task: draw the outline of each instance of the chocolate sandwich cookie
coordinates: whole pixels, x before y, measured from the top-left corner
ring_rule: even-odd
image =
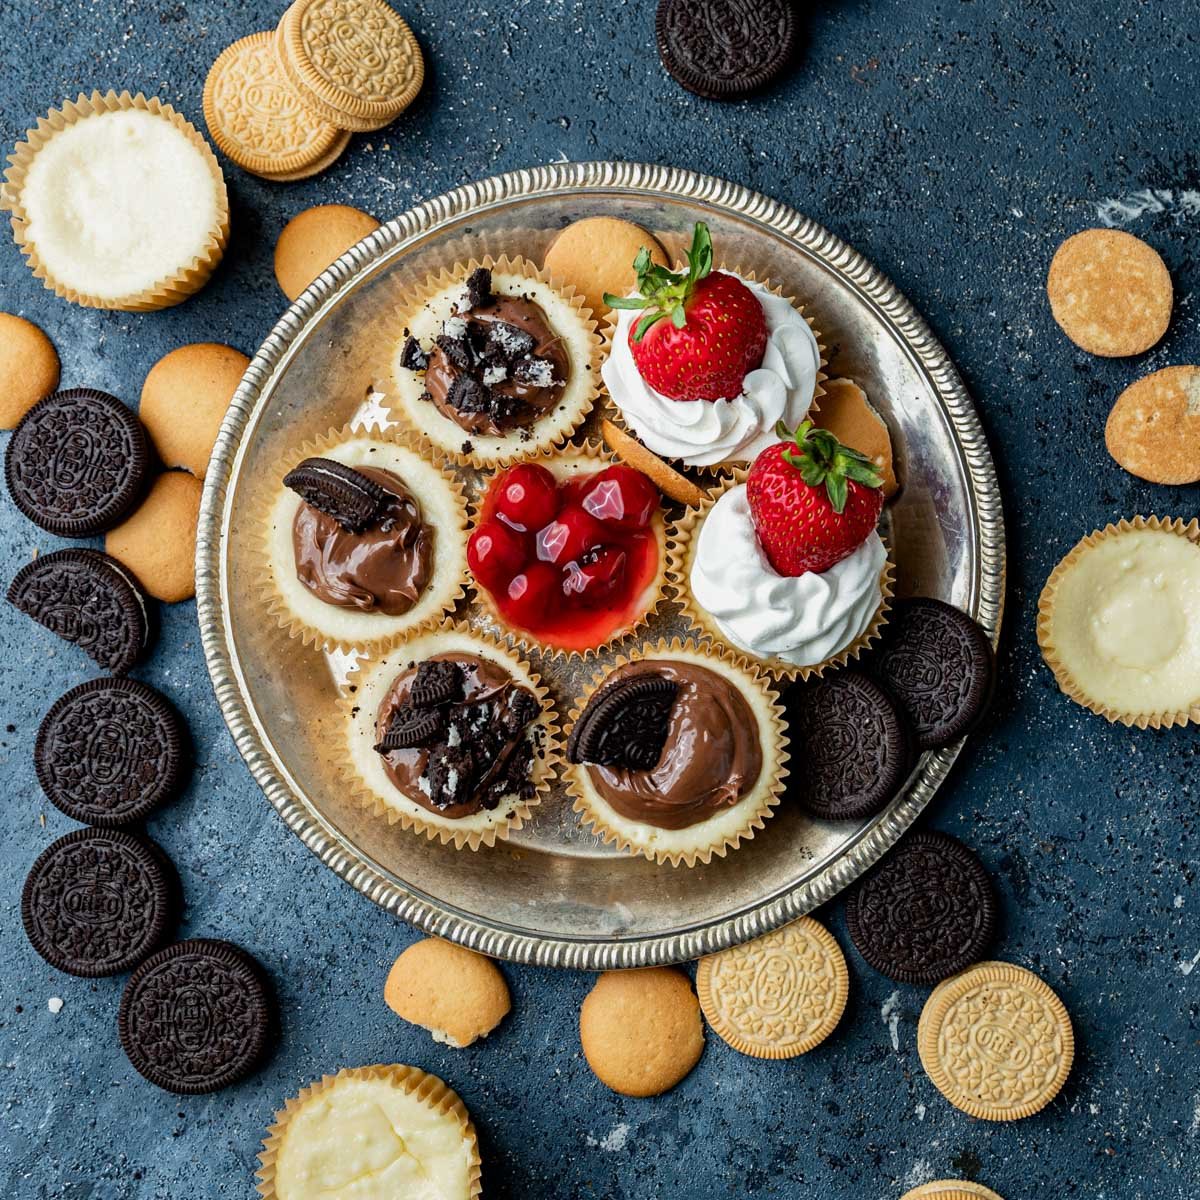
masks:
[[[133,507],[143,490],[149,461],[149,442],[139,418],[116,397],[91,389],[70,389],[51,394],[33,406],[16,426],[6,451],[6,483],[17,509],[41,528],[63,537],[86,538],[112,530]]]
[[[894,603],[874,667],[881,682],[907,712],[920,750],[938,749],[957,740],[970,731],[982,717],[994,691],[995,663],[991,642],[980,626],[962,611],[934,598],[913,598]]]
[[[660,674],[646,673],[615,681],[601,689],[593,698],[571,731],[566,749],[569,762],[646,771],[652,770],[659,761],[668,735],[669,722],[679,688],[678,682]]]
[[[656,18],[656,39],[660,57],[667,72],[688,90],[709,100],[736,100],[765,86],[780,74],[794,54],[796,39],[795,12],[790,0],[756,0],[755,4],[740,0],[659,0]]]
[[[315,457],[304,460],[284,476],[284,485],[298,494],[308,504],[331,517],[346,531],[360,532],[381,515],[390,498],[381,484],[363,473],[334,459]]]
[[[794,685],[784,697],[794,754],[802,767],[792,778],[792,790],[797,802],[812,815],[825,820],[860,820],[876,815],[893,799],[911,770],[916,756],[907,719],[893,699],[874,680],[857,671],[844,671],[806,683]]]
[[[854,945],[871,966],[896,981],[931,986],[981,960],[994,936],[998,906],[990,877],[980,860],[960,841],[943,833],[925,832],[909,835],[850,895],[846,910],[847,927]]]
[[[77,821],[101,827],[113,827],[141,820],[180,789],[184,772],[187,740],[182,720],[164,696],[144,683],[124,678],[89,680],[59,698],[42,721],[35,744],[34,761],[38,780],[52,804]]]
[[[272,1003],[264,971],[249,954],[229,942],[198,938],[170,945],[145,961],[131,976],[122,995],[118,1017],[120,1042],[136,1071],[155,1085],[178,1094],[201,1094],[219,1090],[248,1076],[266,1054],[272,1026]]]
[[[55,968],[73,975],[87,977],[115,975],[133,967],[163,943],[176,917],[178,886],[167,856],[151,841],[119,831],[84,829],[63,836],[46,849],[33,864],[23,890],[21,909],[26,934],[37,953]]]
[[[79,645],[99,666],[115,674],[124,674],[137,662],[149,642],[149,619],[146,598],[132,574],[112,557],[91,549],[66,549],[39,557],[20,569],[7,590],[9,602],[64,640]]]

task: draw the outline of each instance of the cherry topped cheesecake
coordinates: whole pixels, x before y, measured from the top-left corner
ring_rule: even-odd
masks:
[[[551,650],[581,653],[596,649],[638,626],[656,606],[664,581],[665,529],[659,490],[643,473],[627,465],[610,462],[593,452],[579,451],[540,461],[522,463],[496,473],[488,484],[466,552],[479,598],[500,622],[526,641]]]

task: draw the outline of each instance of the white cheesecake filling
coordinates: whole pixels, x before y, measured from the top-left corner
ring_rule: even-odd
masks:
[[[209,165],[199,148],[167,118],[142,110],[120,110],[88,116],[55,133],[31,160],[20,199],[27,215],[26,237],[54,282],[88,295],[112,301],[140,293],[174,276],[204,253],[219,220],[219,199]]]
[[[820,350],[812,329],[790,302],[754,282],[742,279],[762,305],[769,337],[761,366],[746,375],[740,395],[720,400],[673,400],[652,389],[641,376],[629,345],[629,330],[644,314],[637,310],[617,310],[613,345],[601,372],[608,391],[631,431],[653,452],[697,467],[753,460],[762,449],[778,440],[774,429],[781,418],[792,429],[804,419],[812,403],[820,364]]]
[[[851,554],[823,572],[790,577],[778,574],[767,559],[755,532],[744,485],[739,485],[722,494],[699,528],[690,577],[694,600],[711,615],[724,637],[735,646],[759,658],[778,658],[797,666],[815,666],[840,653],[865,633],[882,601],[881,577],[887,557],[883,542],[875,531]]]

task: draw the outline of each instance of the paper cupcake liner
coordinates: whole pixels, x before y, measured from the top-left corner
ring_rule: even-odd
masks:
[[[881,601],[867,629],[838,653],[815,665],[797,665],[779,657],[762,658],[733,643],[721,630],[715,619],[695,600],[690,584],[690,575],[698,531],[713,506],[728,490],[745,482],[749,470],[742,468],[711,491],[708,500],[699,508],[688,510],[672,528],[669,535],[670,550],[667,577],[682,608],[684,617],[694,626],[698,637],[719,647],[750,668],[767,672],[777,680],[810,680],[857,659],[871,644],[878,640],[887,621],[894,590],[894,565],[889,553],[880,577]]]
[[[1200,520],[1194,518],[1186,522],[1180,518],[1162,518],[1152,515],[1124,519],[1088,534],[1057,564],[1041,592],[1038,603],[1037,636],[1043,658],[1052,671],[1061,691],[1078,704],[1112,723],[1139,728],[1167,729],[1200,721],[1200,700],[1184,710],[1165,710],[1148,713],[1125,712],[1107,705],[1090,697],[1073,676],[1068,665],[1060,658],[1051,635],[1051,617],[1061,582],[1082,555],[1108,538],[1138,531],[1170,532],[1200,546]]]
[[[754,271],[741,272],[722,263],[715,269],[738,274],[742,279],[759,284],[770,292],[787,300],[809,325],[817,341],[820,358],[810,410],[815,411],[825,390],[823,384],[828,377],[826,351],[823,335],[804,305],[797,305],[793,296],[784,296],[781,287],[773,284],[767,276],[759,280]],[[677,465],[676,469],[699,476],[719,476],[750,465],[747,460],[728,460],[708,465],[683,464],[681,460],[660,455],[664,460]],[[611,411],[605,415],[633,438],[640,440],[625,418],[621,409],[605,388],[604,396]],[[609,354],[617,333],[618,312],[610,309],[602,330],[604,357]],[[677,262],[674,269],[681,270],[686,265]],[[707,481],[702,481],[700,486],[707,486]]]
[[[364,430],[349,424],[307,442],[284,457],[269,473],[270,486],[262,489],[254,501],[254,540],[261,567],[260,594],[269,615],[292,637],[319,649],[378,654],[440,623],[454,611],[465,592],[467,565],[465,546],[468,505],[463,489],[445,459],[418,445],[410,434]],[[290,568],[294,576],[294,558],[290,555],[292,515],[286,515],[286,533],[279,534],[281,500],[288,498],[288,514],[293,514],[300,500],[282,486],[283,476],[307,457],[329,456],[340,446],[363,440],[396,448],[422,459],[422,469],[436,473],[448,490],[455,528],[449,531],[447,521],[435,525],[434,575],[426,592],[408,613],[397,616],[361,613],[326,604],[304,591],[304,606],[313,609],[307,618],[290,603],[279,585],[278,572]],[[353,619],[375,625],[380,632],[370,638],[338,629],[339,624],[347,624]],[[426,517],[430,514],[429,491],[405,480]],[[279,536],[287,536],[287,554],[274,544]]]
[[[749,795],[728,810],[679,831],[668,830],[624,818],[607,803],[591,783],[586,765],[567,763],[564,768],[564,783],[584,824],[621,851],[675,867],[709,863],[714,856],[719,858],[755,836],[780,802],[788,773],[788,740],[783,720],[784,712],[769,685],[768,677],[745,663],[689,639],[674,638],[641,645],[632,655],[619,655],[612,664],[596,672],[568,715],[567,733],[574,727],[595,693],[617,669],[631,662],[662,658],[692,662],[734,680],[743,692],[752,691],[760,702],[752,707],[758,720],[764,772]],[[737,821],[729,821],[729,815],[741,809]],[[679,845],[690,837],[696,839],[692,845]],[[760,726],[764,714],[768,720],[765,730]]]
[[[548,689],[523,657],[496,637],[459,622],[410,637],[387,653],[362,662],[355,676],[355,689],[339,700],[346,731],[344,744],[335,750],[335,760],[343,764],[352,796],[369,812],[433,840],[472,850],[493,845],[524,825],[533,809],[548,798],[562,756],[557,715]],[[539,752],[534,753],[532,775],[535,792],[530,799],[514,799],[493,810],[454,820],[425,810],[402,794],[386,775],[373,749],[375,720],[379,704],[408,662],[450,650],[480,655],[498,663],[536,695],[542,710],[536,722],[542,732]],[[369,763],[374,780],[356,768],[354,748],[360,737],[359,720],[369,722],[371,742]]]
[[[491,594],[468,573],[468,586],[470,597],[486,615],[498,633],[523,652],[536,654],[544,661],[588,660],[646,627],[668,597],[667,574],[671,546],[668,523],[660,508],[652,523],[658,539],[660,550],[659,571],[644,591],[645,604],[636,620],[616,630],[596,646],[580,650],[557,646],[509,623],[499,610]],[[540,463],[559,479],[568,474],[573,465],[599,470],[619,462],[618,458],[591,441],[562,449],[548,448],[525,460]],[[476,498],[471,504],[469,526],[472,531],[481,523],[484,499],[495,474],[490,473],[482,478]]]
[[[405,21],[396,14],[414,61],[413,75],[403,92],[386,100],[365,100],[336,85],[313,69],[297,17],[300,6],[293,3],[285,12],[275,31],[275,49],[283,74],[291,88],[310,110],[332,124],[345,130],[363,133],[378,130],[390,124],[410,106],[422,87],[425,73],[424,57],[419,44]]]
[[[32,273],[50,290],[66,300],[85,307],[131,311],[151,311],[179,304],[204,286],[223,256],[230,232],[229,202],[223,174],[211,147],[194,126],[169,105],[155,97],[94,91],[90,96],[81,93],[75,101],[65,101],[60,109],[51,109],[16,147],[9,161],[0,198],[0,206],[9,210],[14,238]],[[80,292],[56,280],[41,260],[36,245],[25,236],[29,218],[22,201],[27,174],[36,155],[54,135],[81,120],[103,113],[135,109],[145,111],[169,120],[201,152],[210,171],[218,200],[218,220],[201,254],[180,265],[178,271],[140,292],[117,298],[99,297]]]
[[[350,1079],[387,1081],[422,1102],[431,1112],[447,1115],[460,1123],[468,1157],[469,1199],[477,1200],[481,1194],[482,1167],[477,1136],[467,1108],[459,1096],[439,1078],[414,1067],[402,1064],[380,1065],[344,1069],[332,1075],[326,1075],[285,1102],[284,1108],[276,1112],[258,1157],[261,1165],[256,1173],[256,1189],[263,1200],[289,1200],[276,1192],[276,1166],[289,1123],[308,1103],[335,1087],[339,1082]]]
[[[381,342],[388,357],[377,366],[375,375],[393,416],[415,431],[422,440],[457,463],[485,470],[532,456],[544,449],[565,443],[588,417],[599,394],[599,371],[602,343],[591,313],[571,287],[558,288],[543,271],[522,257],[473,258],[443,270],[400,296],[394,306],[392,318],[381,327]],[[486,267],[498,275],[518,275],[543,287],[563,304],[577,323],[577,346],[572,348],[572,379],[555,409],[529,426],[527,440],[516,434],[503,438],[472,435],[436,410],[431,402],[419,399],[424,390],[423,380],[395,364],[407,329],[420,326],[426,304],[461,288],[467,277],[479,267]],[[427,341],[440,330],[441,320],[434,322],[422,339]],[[553,313],[547,312],[547,319],[562,336],[563,332]],[[576,361],[586,344],[587,363]]]

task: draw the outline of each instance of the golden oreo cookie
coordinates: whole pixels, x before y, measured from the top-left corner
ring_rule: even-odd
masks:
[[[386,126],[404,111],[416,96],[424,79],[424,62],[418,42],[403,19],[382,0],[295,0],[280,22],[275,37],[275,51],[287,81],[307,107],[324,120],[344,130],[366,132]]]
[[[349,141],[349,134],[308,111],[285,82],[274,51],[273,34],[262,31],[233,43],[216,59],[207,76],[203,96],[203,107],[209,131],[220,150],[239,166],[253,174],[276,181],[291,181],[315,175],[336,160]]]
[[[349,206],[335,204],[317,206],[303,211],[291,219],[281,232],[275,248],[274,265],[277,282],[289,300],[295,300],[319,275],[348,249],[379,226],[378,220],[366,213]]]
[[[962,1180],[939,1180],[923,1184],[905,1193],[901,1200],[1003,1200],[998,1194],[989,1188],[975,1182]]]
[[[1161,369],[1133,383],[1119,396],[1108,418],[1105,431],[1106,445],[1114,460],[1131,474],[1154,483],[1180,485],[1200,481],[1200,367],[1188,365]]]
[[[811,917],[803,917],[789,925],[731,949],[701,959],[697,974],[697,987],[702,1011],[710,1026],[724,1041],[743,1054],[764,1059],[782,1059],[806,1053],[828,1037],[837,1025],[845,1009],[848,993],[848,971],[840,946],[826,928]]]
[[[593,1072],[610,1089],[629,1096],[644,1097],[660,1094],[675,1086],[693,1069],[703,1052],[704,1038],[699,1006],[687,977],[675,969],[663,967],[604,972],[583,1003],[580,1016],[580,1033],[583,1052]]]
[[[54,346],[40,328],[23,318],[0,311],[0,429],[13,429],[28,410],[36,403],[56,390],[60,376],[60,362]]]
[[[1074,1052],[1073,1030],[1067,1010],[1053,990],[1032,972],[1008,963],[984,962],[942,983],[930,995],[919,1019],[917,1041],[921,1062],[934,1085],[954,1106],[975,1117],[998,1121],[1021,1119],[1040,1111],[1058,1095],[1071,1069]]]
[[[1154,346],[1166,332],[1172,311],[1173,293],[1171,278],[1163,260],[1153,248],[1131,234],[1111,229],[1088,229],[1069,238],[1058,248],[1049,270],[1047,290],[1053,316],[1069,339],[1086,351],[1102,357],[1122,357],[1140,354]]]

